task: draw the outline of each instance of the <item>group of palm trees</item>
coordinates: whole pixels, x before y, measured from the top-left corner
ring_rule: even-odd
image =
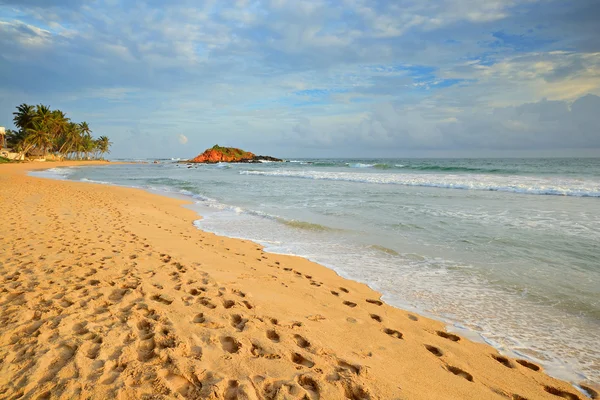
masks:
[[[59,110],[52,110],[44,105],[33,106],[26,104],[20,104],[14,114],[13,123],[19,129],[6,131],[6,144],[15,151],[24,155],[32,154],[45,157],[50,153],[61,159],[89,159],[94,158],[99,159],[109,152],[111,143],[106,135],[95,139],[91,135],[91,130],[87,122],[76,123],[67,118],[65,113]]]

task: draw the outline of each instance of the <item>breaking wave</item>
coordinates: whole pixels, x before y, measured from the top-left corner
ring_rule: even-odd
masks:
[[[348,172],[300,171],[287,170],[269,171],[246,170],[238,172],[243,175],[253,175],[273,177],[281,177],[354,182],[360,183],[383,184],[393,184],[406,186],[429,187],[469,190],[495,191],[537,195],[551,195],[585,197],[600,197],[600,181],[552,177],[553,178],[522,176],[506,176],[475,174],[454,175],[450,174],[388,174]]]

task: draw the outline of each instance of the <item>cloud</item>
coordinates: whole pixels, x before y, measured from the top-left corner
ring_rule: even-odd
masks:
[[[177,149],[163,146],[164,139],[180,134],[189,139],[190,153],[212,144],[216,135],[234,145],[250,144],[256,152],[293,154],[298,149],[316,148],[335,156],[366,151],[383,154],[397,148],[455,150],[484,142],[508,150],[519,129],[532,132],[532,114],[525,105],[538,104],[541,111],[557,104],[568,110],[556,121],[543,123],[549,143],[561,143],[556,129],[572,129],[588,119],[573,114],[580,104],[595,105],[586,95],[600,95],[600,48],[596,21],[600,8],[596,0],[581,0],[567,6],[562,0],[493,0],[479,3],[468,0],[342,0],[338,2],[315,0],[303,2],[283,0],[233,2],[172,0],[166,8],[161,1],[130,2],[123,0],[0,0],[0,75],[0,123],[9,124],[14,106],[23,102],[42,103],[66,110],[75,120],[87,120],[96,130],[114,138],[113,156],[126,156],[131,135],[144,134],[137,153],[152,156]],[[543,146],[544,140],[522,140],[522,147]],[[475,130],[495,133],[481,142]],[[595,142],[581,132],[581,147]],[[517,118],[515,109],[527,116]],[[337,154],[342,143],[346,153]]]
[[[178,140],[180,144],[184,145],[188,143],[188,139],[185,135],[179,134],[178,136]]]
[[[325,119],[317,122],[305,118],[298,121],[288,132],[284,138],[285,142],[304,149],[307,153],[316,149],[333,148],[340,151],[358,155],[357,148],[368,154],[405,155],[411,152],[464,150],[473,152],[499,150],[505,151],[524,150],[551,150],[600,148],[600,133],[596,130],[600,123],[600,96],[587,95],[577,99],[573,102],[545,100],[508,107],[493,108],[484,112],[465,112],[450,118],[451,110],[430,110],[424,105],[418,108],[408,109],[388,103],[377,106],[358,121],[330,124]]]

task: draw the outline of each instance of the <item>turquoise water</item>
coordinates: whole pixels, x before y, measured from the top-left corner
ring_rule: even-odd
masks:
[[[166,160],[159,164],[120,165],[51,170],[35,174],[64,179],[93,181],[136,187],[185,196],[194,201],[193,208],[205,218],[195,223],[199,228],[228,236],[250,239],[264,244],[268,251],[304,256],[336,270],[342,276],[361,281],[382,292],[387,303],[447,321],[457,331],[483,339],[507,354],[525,357],[544,365],[551,374],[576,382],[586,379],[600,383],[600,231],[600,159],[456,159],[310,160],[302,159],[284,163],[194,165],[190,167]]]

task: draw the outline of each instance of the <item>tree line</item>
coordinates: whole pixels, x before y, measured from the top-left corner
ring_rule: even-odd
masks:
[[[87,122],[76,123],[70,120],[65,113],[59,110],[51,110],[48,106],[21,104],[13,114],[13,122],[17,130],[6,130],[6,143],[8,147],[21,154],[26,155],[34,152],[45,157],[49,152],[60,158],[73,159],[87,159],[94,158],[99,159],[109,152],[112,144],[105,135],[95,139],[92,136],[92,132]]]

